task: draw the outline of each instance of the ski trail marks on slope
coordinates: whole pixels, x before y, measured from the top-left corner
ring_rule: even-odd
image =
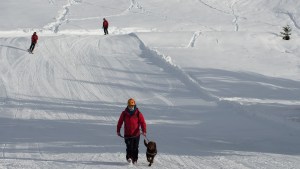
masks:
[[[0,78],[0,102],[5,102],[5,101],[7,97],[7,93],[6,89],[2,75],[5,73],[3,72],[7,72],[7,69],[3,69],[3,65],[2,67],[1,65],[2,68],[0,68],[1,75]],[[1,51],[0,61],[0,65],[4,64],[8,64],[7,63],[3,63],[4,60],[5,62],[5,59],[1,57],[5,57],[7,53],[7,50],[9,50],[5,47],[0,47]]]
[[[125,159],[126,153],[73,153],[75,152],[54,154],[46,151],[40,157],[36,149],[32,149],[31,152],[22,149],[15,152],[11,152],[5,159],[0,159],[0,168],[7,168],[8,165],[11,168],[22,168],[26,169],[39,168],[49,169],[58,168],[70,169],[75,168],[96,168],[94,167],[112,169],[135,168],[149,169],[146,159],[143,153],[139,153],[139,159],[136,165],[129,166]],[[164,168],[165,169],[176,169],[189,168],[197,169],[234,168],[244,169],[253,168],[270,168],[274,169],[285,168],[295,168],[300,165],[299,157],[277,154],[279,155],[259,153],[231,152],[220,152],[220,154],[209,156],[193,156],[183,155],[159,154],[155,157],[154,162],[151,168],[158,169]],[[40,149],[47,148],[48,144],[41,144]],[[24,148],[29,145],[22,145],[18,147]],[[61,147],[64,147],[62,143]],[[19,151],[23,150],[23,152]]]
[[[64,4],[62,11],[59,11],[58,16],[56,17],[54,22],[50,23],[45,26],[44,25],[44,29],[47,29],[53,31],[55,33],[57,33],[59,30],[60,25],[61,25],[68,20],[66,18],[69,13],[70,7],[73,5],[81,3],[81,0],[68,0],[68,2],[65,6]]]
[[[144,6],[141,6],[137,0],[130,0],[131,2],[131,3],[128,9],[126,10],[130,11],[135,8],[140,10],[144,12],[146,10],[142,7]]]
[[[238,0],[237,0],[233,2],[230,4],[229,0],[227,0],[227,5],[229,8],[230,12],[218,9],[218,8],[211,5],[203,0],[198,0],[199,2],[212,9],[223,13],[225,14],[232,15],[234,17],[233,21],[232,21],[235,26],[235,30],[234,28],[235,31],[239,31],[239,25],[238,23],[239,17],[236,13],[235,5],[236,7],[236,4],[240,1]]]
[[[293,14],[289,12],[281,12],[283,11],[279,12],[280,13],[287,15],[290,19],[294,25],[297,29],[300,29],[300,26],[297,22],[295,18],[294,14]]]
[[[146,8],[140,4],[138,0],[130,0],[130,6],[120,15],[124,15],[127,12],[136,13],[150,15],[161,18],[165,19],[167,17],[165,16],[161,16],[161,14],[157,14],[152,11],[144,9]],[[136,9],[140,11],[141,12],[134,11],[134,9]]]
[[[10,88],[14,86],[11,84],[7,84],[10,78],[15,77],[16,77],[16,74],[12,71],[10,70],[15,69],[15,68],[17,64],[21,62],[24,58],[23,55],[25,55],[29,52],[19,47],[18,48],[19,38],[8,38],[3,40],[3,44],[14,44],[16,45],[0,45],[1,52],[0,61],[0,73],[1,71],[0,80],[0,98],[2,101],[6,101],[10,94],[8,93],[9,89]],[[22,71],[17,73],[22,74]],[[25,40],[23,39],[21,38],[21,40]]]
[[[233,97],[229,97],[231,98],[221,98],[221,100],[225,100],[235,102],[237,102],[242,105],[260,104],[274,104],[287,105],[294,106],[292,105],[298,106],[300,105],[300,101],[298,100],[283,100],[269,99],[265,99],[249,98]]]
[[[231,14],[229,12],[221,10],[215,7],[214,7],[207,3],[202,0],[198,0],[199,2],[212,9],[218,11],[222,13],[229,14]]]
[[[239,16],[237,15],[235,9],[236,11],[235,7],[239,1],[239,0],[234,1],[230,6],[229,1],[228,3],[229,7],[231,10],[231,14],[234,16],[233,23],[235,26],[235,31],[239,31],[239,23],[238,25]]]
[[[63,76],[61,80],[66,82],[64,87],[66,88],[60,92],[63,93],[64,97],[76,98],[80,98],[82,96],[75,94],[79,92],[78,91],[78,90],[82,91],[83,95],[90,95],[91,98],[98,98],[95,94],[91,92],[81,83],[74,83],[78,77],[76,76],[80,76],[82,72],[75,74],[73,73],[79,63],[75,63],[80,60],[79,56],[86,56],[86,53],[85,53],[80,49],[85,48],[89,45],[85,43],[82,42],[89,38],[87,37],[84,38],[76,39],[69,38],[68,41],[64,42],[66,44],[63,44],[63,41],[59,41],[58,45],[56,48],[59,50],[53,51],[52,50],[47,48],[47,46],[50,46],[54,44],[56,46],[54,40],[50,39],[46,41],[45,40],[45,45],[46,49],[44,49],[43,54],[45,57],[43,62],[50,63],[53,65],[56,65],[55,71],[61,71],[61,73],[58,73]],[[53,78],[54,74],[53,76],[54,71],[49,72],[51,76],[48,76],[47,79],[49,82]],[[52,92],[53,91],[59,91],[59,88],[52,88],[57,86],[58,84],[54,85],[51,85]],[[69,54],[71,53],[74,52],[73,57],[72,58],[68,58]],[[72,50],[72,52],[69,52],[64,49],[68,48]],[[58,82],[61,86],[64,82]],[[78,60],[74,59],[78,57]],[[66,93],[62,91],[67,91],[67,93]],[[48,78],[50,77],[51,79]]]
[[[201,33],[202,32],[198,31],[194,33],[187,47],[188,48],[193,48],[195,45],[196,40],[197,40]]]
[[[129,64],[136,62],[146,66],[141,57],[136,56],[128,60],[127,55],[133,55],[128,53],[118,52],[118,44],[110,51],[111,44],[115,44],[119,37],[103,37],[99,41],[99,37],[84,37],[54,36],[47,38],[42,42],[34,55],[22,56],[22,62],[18,61],[19,59],[12,60],[12,66],[8,63],[3,64],[11,70],[11,75],[5,75],[7,83],[6,87],[9,86],[10,98],[6,106],[17,106],[22,109],[20,113],[18,110],[14,118],[21,119],[62,119],[71,120],[75,119],[92,120],[98,120],[109,125],[116,121],[114,118],[110,117],[90,115],[89,113],[81,117],[79,112],[94,112],[81,107],[78,103],[67,105],[63,99],[61,103],[58,98],[63,98],[67,100],[101,101],[102,100],[115,103],[120,101],[120,96],[124,95],[127,99],[138,90],[149,89],[149,91],[144,91],[145,96],[150,96],[149,101],[159,100],[169,106],[173,106],[173,102],[169,100],[167,96],[169,92],[163,92],[173,90],[172,84],[168,79],[161,83],[152,83],[155,84],[162,84],[167,88],[162,92],[155,85],[149,84],[149,79],[145,80],[144,76],[152,78],[156,76],[156,72],[149,66],[150,73],[138,71],[135,67]],[[128,72],[133,72],[128,78],[121,77]],[[6,59],[3,60],[7,63],[7,49],[3,55]],[[133,76],[136,81],[127,81]],[[129,43],[137,41],[132,37]],[[123,35],[122,39],[128,39],[127,35]],[[138,49],[139,44],[132,49]],[[57,112],[51,112],[51,110],[57,110]],[[7,84],[15,84],[13,86]],[[125,44],[120,46],[126,46]]]
[[[54,0],[48,0],[49,4],[54,4]]]
[[[0,77],[0,102],[0,106],[2,103],[1,102],[3,102],[3,103],[6,102],[7,96],[8,98],[6,88],[3,81],[2,77]]]
[[[163,94],[156,92],[150,92],[147,95],[147,97],[141,98],[140,101],[142,101],[158,99],[165,103],[166,105],[170,106],[174,106],[174,104],[165,96],[168,94]],[[148,82],[146,82],[143,74],[139,73],[133,73],[133,75],[134,79],[138,80],[138,86],[141,86],[142,89],[146,89],[149,88]],[[132,69],[136,67],[131,64],[131,62],[132,62],[133,64],[135,61],[136,60],[131,60],[133,61],[129,62],[125,62],[124,59],[121,59],[117,57],[115,58],[122,66],[120,67],[124,67],[127,71],[132,72],[136,72],[136,69]],[[167,90],[169,91],[173,89],[172,85],[168,79],[166,79],[166,81],[169,86]],[[132,36],[133,38],[138,40],[141,45],[139,46],[144,46],[144,45],[137,37],[137,36],[132,34]],[[145,90],[145,93],[148,93],[148,91]],[[128,96],[130,96],[129,93]]]
[[[5,158],[5,154],[6,144],[2,144],[1,151],[2,151],[1,155],[2,153],[2,158]]]
[[[132,33],[131,36],[135,36],[140,42],[142,46],[142,50],[144,50],[146,56],[152,56],[148,58],[151,59],[153,63],[156,63],[156,65],[161,67],[167,72],[171,74],[176,74],[177,79],[181,81],[189,90],[194,92],[198,92],[201,97],[205,100],[210,101],[217,101],[220,99],[219,98],[206,91],[200,84],[201,82],[196,80],[178,66],[172,62],[172,60],[170,56],[166,56],[162,54],[158,51],[157,50],[153,50],[145,46],[143,42],[138,37],[138,36]]]

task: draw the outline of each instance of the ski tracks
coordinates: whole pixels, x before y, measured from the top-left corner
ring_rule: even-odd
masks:
[[[239,27],[240,27],[238,22],[239,20],[239,15],[237,15],[235,7],[240,0],[234,0],[233,2],[229,2],[233,0],[227,0],[227,5],[230,11],[230,12],[224,10],[218,9],[218,8],[211,5],[207,2],[206,2],[203,0],[198,0],[199,2],[212,9],[220,12],[225,14],[232,15],[234,17],[233,21],[232,21],[235,26],[234,25],[234,30],[237,31],[239,31]]]
[[[188,48],[193,48],[195,44],[196,40],[197,40],[201,33],[202,32],[198,31],[194,33],[187,47]]]
[[[144,12],[146,10],[142,7],[144,6],[141,6],[137,0],[130,0],[131,2],[131,3],[128,9],[126,10],[130,11],[135,8],[140,10]]]
[[[278,13],[281,13],[287,15],[290,19],[295,27],[298,29],[300,29],[300,25],[297,23],[296,18],[297,17],[293,16],[295,15],[290,12],[285,12],[281,11]]]
[[[67,21],[67,15],[69,14],[70,8],[72,5],[76,5],[81,3],[83,1],[81,0],[67,0],[67,4],[63,6],[63,8],[62,10],[58,12],[58,16],[56,17],[54,22],[50,23],[45,26],[44,25],[44,29],[47,29],[53,31],[55,33],[57,33],[59,31],[59,27],[65,22]],[[49,0],[49,3],[54,3],[54,1],[51,1]]]
[[[15,85],[9,84],[12,80],[18,80],[19,82],[19,76],[25,75],[24,74],[24,70],[20,70],[18,67],[25,59],[24,55],[27,55],[23,52],[15,53],[15,51],[24,50],[15,46],[20,39],[23,39],[21,38],[6,38],[8,39],[4,39],[4,43],[9,44],[15,44],[12,46],[5,46],[1,48],[1,52],[0,65],[1,65],[0,70],[2,72],[0,78],[0,87],[1,85],[0,93],[0,97],[5,100],[13,93],[8,93],[9,89],[17,87],[18,88],[17,92],[19,92],[19,84],[13,84]]]
[[[49,4],[54,4],[55,3],[54,0],[48,0]]]
[[[239,25],[238,20],[239,22],[239,17],[236,13],[236,11],[235,7],[240,0],[235,0],[237,1],[233,1],[231,5],[228,1],[228,5],[231,10],[231,13],[234,17],[233,22],[235,26],[235,31],[239,31]]]
[[[212,9],[220,12],[226,14],[231,14],[228,12],[223,10],[217,9],[219,8],[214,7],[206,2],[202,0],[198,0],[199,2]]]

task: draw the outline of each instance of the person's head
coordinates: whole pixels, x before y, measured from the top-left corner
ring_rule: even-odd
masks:
[[[107,19],[103,18],[103,22],[104,21]]]
[[[37,32],[32,33],[35,35],[36,33]]]
[[[133,110],[136,105],[135,100],[132,98],[131,97],[128,101],[127,105],[130,110]]]

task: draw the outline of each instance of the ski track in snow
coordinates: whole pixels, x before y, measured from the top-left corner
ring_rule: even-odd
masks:
[[[227,2],[228,6],[231,12],[226,12],[228,11],[221,10],[215,7],[214,7],[208,3],[202,0],[198,0],[199,2],[212,9],[223,13],[226,14],[232,15],[234,17],[233,21],[232,21],[235,26],[235,30],[234,28],[235,31],[239,31],[239,26],[238,21],[239,17],[236,13],[234,7],[239,1],[239,0],[234,1],[231,5],[228,0]]]
[[[141,10],[143,13],[145,11],[143,7],[144,6],[141,6],[137,0],[130,0],[131,3],[128,9],[126,10],[130,11],[134,8]]]
[[[236,13],[234,7],[235,5],[236,7],[236,4],[240,1],[238,0],[237,0],[233,2],[231,6],[230,4],[230,8],[232,12],[232,14],[234,17],[233,24],[234,22],[235,27],[235,31],[239,31],[239,26],[238,21],[239,17]]]
[[[240,103],[241,105],[254,104],[274,104],[285,105],[289,105],[300,106],[300,101],[298,100],[282,100],[266,99],[249,98],[244,98],[234,97],[232,98],[221,98],[221,100],[226,100]]]
[[[54,4],[54,0],[48,0],[49,4]]]
[[[290,18],[290,19],[294,25],[297,29],[300,29],[300,27],[297,22],[294,15],[292,13],[288,12],[278,12],[286,15]]]
[[[187,44],[187,48],[193,48],[195,45],[196,40],[197,40],[201,33],[202,32],[198,31],[194,33],[188,45]]]
[[[59,31],[60,24],[61,25],[68,20],[66,18],[69,13],[70,7],[73,5],[81,3],[81,0],[67,0],[67,4],[63,6],[63,10],[61,11],[59,11],[58,15],[55,19],[57,20],[53,22],[48,24],[45,27],[44,25],[44,29],[52,30],[55,34],[56,33]],[[53,4],[53,1],[52,2]]]
[[[0,77],[0,105],[5,103],[7,99],[8,98],[6,89],[3,81],[2,77]]]
[[[231,14],[229,12],[218,9],[217,8],[210,5],[206,2],[205,2],[202,0],[198,0],[199,2],[212,9],[223,13],[226,14]]]

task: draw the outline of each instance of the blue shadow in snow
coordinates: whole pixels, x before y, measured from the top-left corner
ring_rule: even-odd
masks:
[[[12,46],[6,45],[0,45],[0,46],[10,48],[19,50],[24,51],[28,52],[27,51],[27,49],[24,49]]]

